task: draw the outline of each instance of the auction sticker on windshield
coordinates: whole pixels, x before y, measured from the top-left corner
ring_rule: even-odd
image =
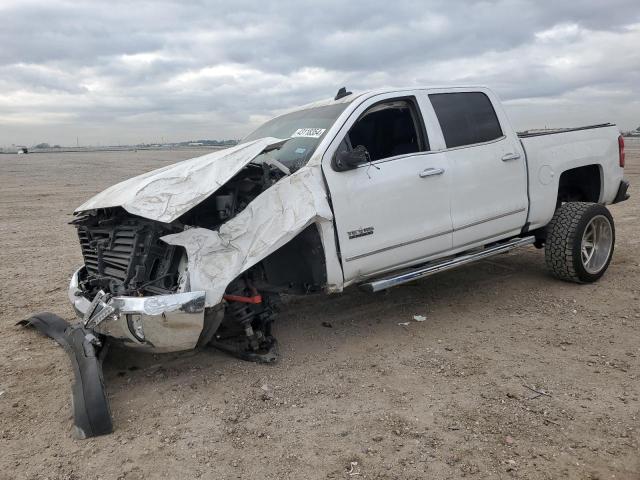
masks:
[[[324,133],[326,129],[322,128],[300,128],[295,131],[291,136],[293,138],[297,137],[318,138]]]

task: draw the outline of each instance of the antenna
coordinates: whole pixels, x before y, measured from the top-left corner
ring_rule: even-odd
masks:
[[[352,92],[348,92],[346,89],[346,87],[341,87],[334,98],[334,100],[338,100],[342,98],[352,94]]]

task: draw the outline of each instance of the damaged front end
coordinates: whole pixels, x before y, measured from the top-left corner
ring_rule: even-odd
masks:
[[[85,327],[120,341],[128,346],[151,349],[158,352],[188,349],[195,346],[202,331],[204,320],[204,292],[188,292],[186,288],[184,250],[168,245],[160,240],[161,236],[179,231],[177,227],[135,217],[117,207],[79,216],[72,222],[77,229],[85,265],[74,273],[69,286],[69,299]]]
[[[192,349],[212,342],[226,315],[228,322],[239,324],[246,337],[246,345],[240,350],[263,351],[268,355],[262,361],[274,361],[275,342],[270,340],[270,315],[272,311],[268,296],[251,295],[255,290],[248,273],[228,286],[223,302],[206,305],[206,290],[192,288],[187,253],[184,247],[167,243],[163,237],[182,234],[195,229],[213,231],[245,209],[249,203],[284,176],[285,172],[266,163],[255,164],[249,163],[213,194],[171,222],[161,222],[133,215],[119,206],[82,212],[71,223],[76,227],[85,264],[73,274],[69,287],[69,299],[83,325],[126,346],[159,353]],[[232,305],[225,309],[224,302]],[[234,348],[226,347],[233,354]],[[217,341],[223,349],[223,342]]]
[[[52,314],[36,314],[21,324],[34,327],[59,342],[69,354],[77,377],[74,387],[74,414],[77,431],[85,437],[109,433],[112,427],[102,380],[101,362],[110,342],[154,353],[171,352],[211,346],[246,360],[269,363],[277,360],[277,343],[270,332],[277,301],[281,293],[305,294],[322,290],[341,291],[343,279],[335,244],[333,218],[319,161],[309,161],[326,131],[347,106],[341,101],[292,112],[266,123],[238,145],[151,171],[107,188],[77,208],[72,223],[77,230],[84,263],[72,276],[67,295],[80,321],[72,325]]]
[[[326,261],[324,247],[334,241],[332,215],[319,162],[307,164],[326,128],[294,129],[297,121],[321,122],[328,127],[346,106],[339,104],[294,112],[267,123],[239,145],[162,168],[116,184],[87,201],[76,210],[74,224],[77,229],[85,265],[75,273],[69,288],[69,297],[84,326],[129,346],[156,352],[180,351],[210,344],[248,360],[271,362],[276,359],[276,344],[270,332],[275,303],[280,293],[307,293],[321,290],[328,285],[328,270],[332,272],[332,291],[338,290],[342,278],[337,256],[333,254],[330,266]],[[284,139],[259,135],[263,130],[270,135],[284,133]]]

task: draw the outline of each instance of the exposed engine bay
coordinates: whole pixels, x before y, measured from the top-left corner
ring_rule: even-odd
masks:
[[[172,222],[165,223],[130,214],[121,207],[103,208],[81,213],[71,222],[77,229],[85,265],[78,278],[78,287],[85,298],[92,301],[97,298],[105,302],[112,297],[126,296],[143,297],[189,292],[190,288],[187,254],[183,247],[166,243],[161,237],[182,232],[196,227],[214,231],[244,210],[250,202],[286,175],[282,168],[266,163],[249,163],[212,195]],[[320,236],[315,225],[310,225],[291,241],[232,281],[226,288],[224,297],[226,308],[206,308],[203,329],[197,345],[202,346],[209,344],[234,355],[251,361],[271,362],[277,358],[276,341],[270,333],[279,293],[303,294],[319,291],[326,282],[326,272]]]

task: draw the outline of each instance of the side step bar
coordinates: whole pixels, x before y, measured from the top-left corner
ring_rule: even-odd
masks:
[[[535,241],[535,236],[530,236],[523,238],[518,238],[490,246],[478,251],[461,255],[448,260],[431,263],[413,270],[405,271],[398,274],[369,281],[360,285],[364,289],[371,292],[376,292],[433,275],[434,274],[502,253],[507,252],[517,247],[533,244]]]

